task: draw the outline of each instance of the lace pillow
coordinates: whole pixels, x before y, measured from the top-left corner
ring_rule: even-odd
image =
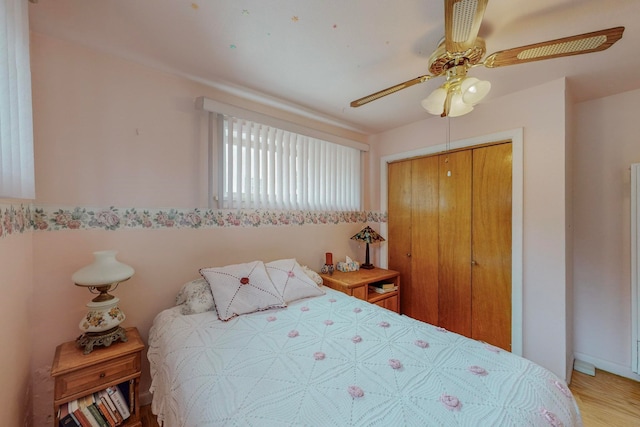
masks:
[[[185,315],[202,313],[208,311],[214,311],[215,309],[213,297],[208,283],[204,279],[200,278],[191,281],[184,284],[176,297],[176,305],[182,305],[181,309],[181,313]]]
[[[274,285],[269,276],[262,261],[256,261],[249,263],[232,265],[216,268],[206,268],[200,269],[200,273],[210,286],[219,319],[225,321],[239,315],[275,308],[286,307],[286,303]]]
[[[295,259],[282,259],[264,264],[273,283],[287,303],[303,298],[314,296],[324,295],[325,293],[308,275]]]

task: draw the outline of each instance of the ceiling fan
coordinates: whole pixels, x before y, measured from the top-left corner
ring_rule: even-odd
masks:
[[[422,105],[429,113],[443,117],[449,116],[453,117],[465,114],[473,110],[473,106],[482,100],[490,90],[490,82],[467,76],[468,69],[478,66],[492,68],[606,50],[622,37],[624,27],[617,27],[533,44],[495,52],[482,60],[486,52],[485,42],[478,34],[488,0],[445,0],[445,36],[429,59],[429,73],[374,93],[351,102],[351,107],[358,107],[401,90],[437,77],[446,76],[446,82],[422,101]]]

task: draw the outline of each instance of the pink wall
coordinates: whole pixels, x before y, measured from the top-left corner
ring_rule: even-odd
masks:
[[[33,290],[32,232],[21,233],[0,237],[0,315],[2,323],[2,343],[0,351],[0,361],[2,385],[0,389],[0,410],[3,425],[23,426],[30,412],[30,361],[32,353],[32,336],[31,323],[32,315],[37,316],[32,298]],[[0,204],[6,202],[0,199]]]
[[[206,149],[207,127],[206,113],[194,110],[195,97],[204,96],[241,107],[264,113],[356,140],[365,140],[364,136],[350,131],[334,128],[307,118],[277,111],[234,97],[198,83],[104,54],[33,33],[31,44],[32,81],[34,104],[34,137],[36,141],[36,169],[37,203],[42,204],[103,206],[105,202],[115,206],[170,207],[207,207],[207,162]]]
[[[520,127],[524,128],[524,186],[523,311],[523,355],[549,369],[565,379],[572,368],[567,362],[567,342],[571,340],[571,331],[567,329],[566,265],[567,249],[565,215],[566,210],[565,167],[565,80],[558,80],[535,88],[510,95],[477,107],[472,114],[452,119],[450,133],[452,141],[486,135]],[[391,154],[400,153],[446,142],[446,120],[430,117],[424,120],[378,135],[373,139],[371,155],[380,158]],[[379,175],[373,180],[379,192]]]
[[[582,103],[576,105],[576,144],[574,152],[575,184],[574,188],[575,228],[574,234],[575,254],[575,345],[576,357],[606,370],[640,380],[640,376],[631,373],[631,308],[630,273],[630,164],[640,162],[640,89],[618,95]]]
[[[37,206],[65,207],[182,208],[206,207],[206,152],[207,130],[206,114],[194,109],[193,102],[198,95],[256,110],[265,109],[232,98],[200,84],[81,47],[32,34],[32,61]],[[145,340],[155,315],[172,304],[181,284],[198,277],[198,268],[264,259],[293,258],[317,270],[324,263],[324,252],[333,252],[335,261],[348,255],[362,261],[365,251],[348,238],[363,227],[363,223],[340,223],[336,225],[324,225],[159,229],[35,231],[33,235],[33,259],[35,282],[39,285],[32,302],[36,314],[31,319],[33,332],[34,416],[36,425],[45,425],[51,413],[52,383],[48,372],[56,345],[79,336],[78,324],[91,297],[87,291],[71,284],[72,273],[92,260],[92,251],[107,249],[119,250],[119,259],[135,267],[136,274],[114,292],[127,316],[125,326],[137,326]],[[309,120],[270,110],[273,114],[346,137],[360,137],[350,132],[333,129]],[[150,378],[145,364],[142,382],[143,391],[148,389]]]

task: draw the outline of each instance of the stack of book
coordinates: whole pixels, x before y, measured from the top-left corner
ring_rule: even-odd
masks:
[[[397,286],[393,283],[375,283],[369,285],[369,291],[377,293],[384,293],[391,292],[397,290]]]
[[[117,386],[113,386],[59,406],[59,427],[115,427],[123,424],[130,415],[129,405],[124,392]]]

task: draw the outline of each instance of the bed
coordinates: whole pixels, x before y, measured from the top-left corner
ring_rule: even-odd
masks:
[[[277,305],[231,316],[224,322],[219,315],[225,308],[214,290],[215,305],[185,315],[184,295],[178,297],[178,305],[157,314],[150,332],[148,356],[151,368],[153,401],[152,408],[160,424],[170,427],[242,426],[582,426],[576,403],[565,383],[549,371],[532,362],[497,348],[387,310],[314,283],[314,295],[284,302],[286,307]],[[199,280],[200,297],[211,292],[207,282]],[[285,268],[284,272],[290,280],[295,274]],[[242,273],[234,276],[240,280],[251,277]],[[250,286],[239,286],[234,296]]]

